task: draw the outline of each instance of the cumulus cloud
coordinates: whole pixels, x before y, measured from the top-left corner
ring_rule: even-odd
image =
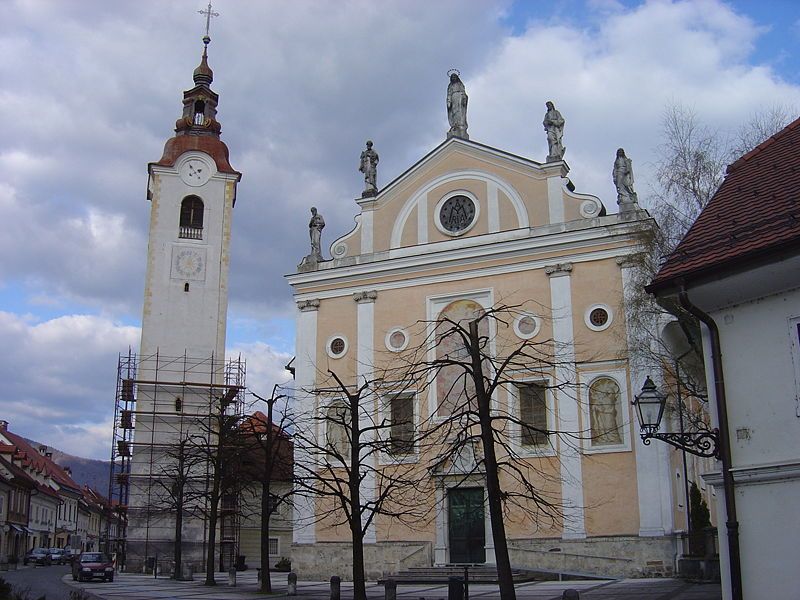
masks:
[[[356,164],[365,140],[371,138],[380,154],[379,185],[387,183],[443,139],[447,128],[444,100],[448,68],[459,67],[470,97],[469,130],[473,139],[542,161],[547,153],[541,124],[545,101],[553,100],[566,119],[566,158],[578,191],[598,194],[612,211],[616,204],[610,173],[615,150],[622,145],[634,161],[640,198],[645,202],[663,105],[677,99],[693,107],[704,123],[734,130],[765,102],[800,105],[800,91],[768,66],[752,62],[753,48],[765,31],[730,5],[717,0],[679,1],[654,0],[629,8],[615,0],[588,0],[578,16],[537,10],[521,25],[506,22],[517,7],[509,2],[397,1],[381,2],[220,2],[212,27],[211,62],[220,99],[219,116],[233,166],[244,173],[234,213],[230,286],[230,350],[247,358],[250,386],[265,391],[286,378],[281,366],[290,359],[291,297],[283,278],[308,251],[308,207],[317,205],[327,221],[322,247],[351,229],[363,181]],[[0,411],[35,432],[48,432],[70,445],[105,426],[112,406],[116,353],[138,345],[137,329],[118,325],[140,319],[147,241],[146,163],[160,159],[201,52],[202,2],[15,0],[0,23],[0,123],[0,299],[14,297],[15,308],[0,319],[0,342],[8,349],[0,366]],[[26,317],[47,305],[48,317]],[[49,318],[61,309],[70,316]]]
[[[10,422],[11,430],[73,454],[97,458],[107,458],[110,452],[111,424],[113,418],[117,355],[138,344],[140,328],[121,325],[107,318],[84,315],[69,315],[45,321],[0,311],[0,345],[3,349],[3,359],[0,363],[0,379],[3,383],[0,401],[0,416]]]

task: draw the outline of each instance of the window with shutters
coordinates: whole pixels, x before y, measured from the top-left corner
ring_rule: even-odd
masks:
[[[531,382],[517,385],[519,404],[520,432],[520,444],[524,447],[529,448],[546,445],[548,441],[548,429],[547,406],[546,385],[541,382]]]
[[[414,435],[415,431],[414,418],[414,394],[398,394],[391,397],[389,401],[390,425],[389,453],[394,456],[408,455],[414,452]]]

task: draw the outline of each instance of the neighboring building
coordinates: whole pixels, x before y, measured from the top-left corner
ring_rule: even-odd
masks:
[[[682,297],[684,307],[695,306],[701,313],[704,353],[713,425],[725,427],[716,409],[718,401],[727,408],[727,435],[730,442],[730,462],[739,535],[743,598],[796,597],[796,545],[800,535],[800,522],[795,516],[794,503],[800,492],[800,260],[800,120],[796,121],[730,165],[724,182],[647,288],[660,299]],[[726,500],[720,463],[703,477],[716,488],[724,597],[731,598],[731,567],[726,530]]]
[[[213,77],[204,49],[200,65],[193,71],[194,87],[183,94],[182,113],[175,126],[175,135],[167,141],[161,159],[148,165],[147,197],[150,202],[150,224],[140,354],[122,359],[119,369],[113,455],[115,491],[110,499],[129,509],[124,563],[129,570],[141,570],[158,557],[162,571],[168,572],[173,553],[175,507],[164,498],[163,489],[156,481],[166,479],[177,462],[173,451],[180,441],[204,435],[210,446],[214,433],[213,415],[222,410],[240,410],[245,366],[239,361],[225,361],[228,273],[230,259],[231,223],[240,173],[229,164],[227,147],[220,139],[221,126],[216,119],[218,96],[210,87]],[[197,570],[203,568],[209,532],[202,516],[186,517],[183,529],[183,560]],[[207,471],[198,466],[196,485],[208,485]],[[196,511],[207,513],[207,505]]]
[[[11,448],[11,460],[31,481],[34,487],[30,495],[30,503],[26,510],[29,518],[34,520],[34,524],[26,527],[27,549],[46,545],[45,540],[52,546],[72,548],[74,552],[80,549],[81,541],[78,531],[78,504],[82,496],[80,486],[72,479],[69,468],[63,468],[52,460],[52,454],[45,445],[36,449],[22,437],[9,431],[7,421],[0,421],[0,454]],[[57,496],[58,502],[54,502],[53,493]],[[37,507],[39,511],[38,521],[36,511]]]
[[[30,533],[28,527],[31,492],[37,487],[35,481],[27,475],[21,465],[23,459],[15,449],[8,453],[7,445],[0,445],[0,475],[8,487],[7,505],[5,511],[4,536],[4,546],[0,551],[0,558],[5,558],[2,562],[21,563],[28,548]]]
[[[243,422],[242,430],[252,435],[254,439],[249,443],[245,442],[250,451],[243,461],[244,473],[250,482],[238,499],[239,529],[239,554],[244,556],[246,564],[252,569],[260,564],[261,552],[261,524],[263,517],[261,510],[262,481],[265,476],[267,461],[272,461],[272,474],[270,488],[272,498],[270,502],[272,513],[269,530],[269,554],[272,567],[282,558],[289,558],[291,554],[292,530],[292,507],[290,499],[292,480],[293,446],[290,437],[276,425],[272,425],[273,433],[272,444],[273,454],[267,457],[268,449],[266,442],[266,427],[269,419],[262,412],[257,411]]]
[[[631,202],[618,214],[608,214],[598,197],[575,192],[564,160],[541,163],[466,139],[451,131],[451,136],[377,193],[359,198],[355,229],[331,243],[331,260],[303,259],[296,274],[287,276],[297,304],[296,353],[296,412],[302,429],[318,427],[311,420],[329,410],[311,390],[330,383],[325,374],[331,368],[350,385],[361,385],[423,343],[425,323],[504,305],[521,305],[522,312],[495,339],[498,348],[533,340],[555,350],[558,364],[546,372],[519,372],[494,401],[534,427],[573,433],[573,442],[557,435],[525,436],[518,431],[509,434],[530,468],[540,469],[556,503],[563,505],[563,517],[550,526],[526,519],[513,511],[507,515],[506,529],[513,566],[620,575],[670,574],[674,562],[673,501],[668,450],[662,445],[642,446],[630,403],[648,375],[632,367],[622,296],[630,278],[630,256],[641,251],[641,237],[655,226],[650,216]],[[402,460],[419,465],[420,489],[431,489],[429,521],[414,529],[380,516],[367,532],[365,552],[368,578],[416,565],[494,561],[484,484],[480,475],[424,471],[419,453],[413,449]],[[347,574],[349,558],[348,532],[318,522],[324,505],[295,499],[292,568],[305,578]],[[416,395],[396,399],[388,388],[369,396],[366,405],[376,423],[400,414],[413,415],[414,428],[434,413],[444,414],[451,398],[443,378]],[[470,532],[448,514],[461,502],[474,504],[479,526]],[[296,438],[295,462],[312,465],[314,459]],[[360,494],[369,501],[377,492],[373,480],[365,480]],[[316,436],[333,444],[331,435],[319,428]]]

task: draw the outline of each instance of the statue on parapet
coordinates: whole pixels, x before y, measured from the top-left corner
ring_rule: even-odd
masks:
[[[620,206],[622,211],[634,209],[638,207],[638,197],[634,189],[634,180],[631,159],[626,156],[623,148],[618,148],[612,174],[613,179],[617,192],[617,202]]]
[[[468,140],[469,136],[467,132],[467,111],[468,97],[466,93],[464,84],[460,79],[460,73],[454,69],[448,72],[450,80],[447,90],[446,106],[450,128],[447,134],[447,138],[456,137]]]
[[[311,253],[304,257],[298,267],[301,272],[315,269],[317,264],[324,261],[321,250],[321,233],[325,226],[325,222],[321,214],[318,213],[316,207],[311,207],[311,212],[312,216],[309,223],[309,230],[311,249]]]
[[[554,162],[563,160],[563,157],[566,150],[562,143],[565,121],[561,114],[555,107],[552,101],[547,101],[546,106],[547,110],[544,117],[543,124],[546,133],[548,145],[548,154],[546,162]]]
[[[377,186],[377,165],[379,161],[379,155],[373,148],[373,142],[370,140],[366,140],[366,149],[361,153],[359,171],[364,174],[365,188],[362,194],[362,198],[376,196],[378,191]]]

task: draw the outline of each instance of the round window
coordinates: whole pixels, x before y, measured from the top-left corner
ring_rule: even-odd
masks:
[[[462,233],[472,226],[476,216],[477,208],[475,202],[467,196],[459,194],[447,198],[441,205],[438,213],[439,221],[445,232],[452,234],[457,234]]]
[[[399,352],[405,349],[408,344],[408,336],[404,330],[400,328],[394,328],[388,332],[385,339],[385,343],[388,350],[395,352]]]
[[[606,310],[602,308],[596,308],[590,312],[589,318],[591,323],[596,327],[601,327],[605,325],[608,321],[608,314]]]
[[[529,339],[534,337],[538,334],[540,327],[540,321],[535,315],[528,313],[524,313],[517,317],[514,322],[514,330],[517,336],[523,339]]]
[[[326,350],[328,355],[332,358],[340,358],[347,352],[348,346],[346,339],[343,336],[335,335],[328,340]]]
[[[596,304],[589,307],[585,314],[585,322],[588,327],[595,331],[602,331],[609,327],[613,318],[613,314],[611,310],[608,306],[601,304]]]

